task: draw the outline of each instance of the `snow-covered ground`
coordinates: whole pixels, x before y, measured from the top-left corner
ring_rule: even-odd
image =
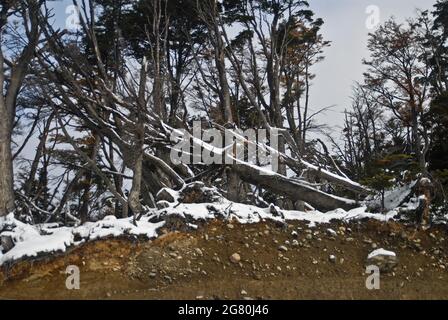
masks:
[[[230,220],[234,219],[241,223],[255,223],[265,220],[286,221],[290,220],[307,221],[311,227],[323,223],[328,223],[332,220],[346,221],[356,219],[371,218],[386,221],[393,218],[396,212],[392,211],[387,215],[367,213],[365,206],[348,211],[340,209],[325,213],[317,211],[310,211],[306,212],[281,210],[277,207],[261,208],[255,206],[231,202],[223,198],[221,200],[211,203],[188,204],[175,202],[171,203],[165,202],[167,207],[159,210],[153,209],[145,215],[134,226],[132,218],[118,219],[113,216],[108,216],[99,221],[87,223],[81,226],[69,227],[61,227],[56,224],[49,224],[31,225],[23,223],[14,218],[12,214],[6,217],[0,218],[0,236],[11,236],[14,242],[14,247],[2,255],[0,249],[0,265],[26,257],[35,257],[41,254],[56,252],[63,252],[72,247],[77,246],[91,240],[129,235],[142,236],[149,238],[156,238],[158,234],[157,230],[164,226],[163,218],[170,215],[175,215],[187,218],[191,227],[195,227],[194,221],[222,218]]]
[[[149,238],[153,238],[157,236],[157,229],[163,226],[164,222],[154,223],[148,222],[149,217],[144,217],[139,221],[136,227],[132,222],[132,218],[124,219],[118,219],[113,216],[108,216],[98,222],[85,224],[77,227],[60,227],[55,224],[47,224],[31,225],[23,223],[16,219],[11,214],[6,217],[0,219],[0,224],[1,236],[11,236],[15,244],[13,248],[6,253],[2,254],[0,249],[0,266],[6,262],[12,261],[27,257],[36,257],[41,254],[56,252],[64,252],[68,248],[80,245],[90,240],[127,235],[145,236]]]

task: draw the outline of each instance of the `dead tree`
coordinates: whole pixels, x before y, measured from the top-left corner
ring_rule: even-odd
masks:
[[[22,1],[3,1],[0,12],[0,39],[2,43],[2,47],[0,47],[0,119],[2,119],[0,123],[0,216],[3,216],[13,211],[15,207],[14,202],[14,197],[13,182],[14,176],[11,149],[12,133],[16,112],[16,101],[23,83],[28,71],[29,62],[34,58],[34,53],[38,45],[41,32],[39,24],[42,17],[40,11],[43,1],[39,0],[26,0]],[[3,46],[6,31],[10,22],[9,17],[16,13],[20,18],[23,25],[23,32],[26,43],[23,48],[16,48],[20,51],[18,55],[10,58],[6,55]]]

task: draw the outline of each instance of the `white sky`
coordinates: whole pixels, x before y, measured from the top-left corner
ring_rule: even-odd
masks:
[[[335,127],[343,124],[343,111],[350,106],[351,89],[355,81],[361,81],[365,69],[362,63],[362,58],[368,58],[367,43],[368,33],[374,31],[367,28],[366,23],[369,17],[365,10],[370,6],[377,6],[380,14],[380,24],[393,15],[398,21],[402,21],[409,17],[415,16],[416,8],[424,10],[431,9],[436,0],[309,0],[310,8],[315,12],[317,17],[323,18],[325,23],[322,32],[326,40],[332,41],[331,47],[325,49],[326,59],[313,69],[317,76],[310,95],[311,99],[311,106],[316,109],[332,105],[336,105],[334,109],[321,116],[319,120]]]

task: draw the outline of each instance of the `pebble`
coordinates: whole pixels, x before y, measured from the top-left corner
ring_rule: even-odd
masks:
[[[285,246],[280,246],[279,245],[278,250],[282,252],[287,252],[288,250],[289,249]]]
[[[331,236],[335,237],[337,236],[337,232],[330,228],[328,229],[327,230],[327,234]]]
[[[241,260],[241,256],[237,253],[235,253],[230,256],[230,261],[235,264],[238,264]]]

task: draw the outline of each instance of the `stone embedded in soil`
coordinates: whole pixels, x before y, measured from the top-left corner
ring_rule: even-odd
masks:
[[[336,256],[332,255],[329,256],[329,261],[333,263],[336,263]]]
[[[288,248],[287,247],[282,245],[283,246],[279,246],[278,249],[279,251],[283,252],[287,252],[288,250]]]
[[[388,251],[383,249],[379,249],[370,253],[368,257],[367,258],[366,265],[375,265],[379,267],[380,271],[385,272],[389,272],[393,270],[398,264],[398,259],[395,253],[391,251]]]
[[[329,236],[336,237],[337,237],[337,232],[330,228],[327,229],[327,233]]]
[[[238,264],[241,260],[241,256],[237,253],[235,253],[230,256],[230,261],[235,264]]]

